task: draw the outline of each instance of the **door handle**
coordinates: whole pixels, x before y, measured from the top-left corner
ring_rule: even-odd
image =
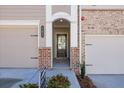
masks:
[[[30,59],[38,59],[38,57],[30,57]]]
[[[87,46],[92,46],[94,44],[84,44]]]
[[[85,64],[85,66],[93,66],[93,64]]]
[[[38,35],[29,35],[32,37],[38,37]]]

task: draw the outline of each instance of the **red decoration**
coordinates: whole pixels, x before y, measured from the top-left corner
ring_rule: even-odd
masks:
[[[83,17],[82,15],[81,20],[84,21],[85,19],[84,15]]]

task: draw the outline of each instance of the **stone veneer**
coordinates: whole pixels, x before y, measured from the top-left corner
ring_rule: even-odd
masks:
[[[39,67],[42,68],[47,67],[49,70],[51,67],[51,48],[43,48],[39,49]]]
[[[77,48],[73,47],[73,49],[71,46],[71,49],[70,54],[71,52],[70,57],[71,69],[75,71],[77,73],[81,72],[79,71],[80,69],[79,70],[80,66],[79,55],[79,48]]]
[[[115,35],[121,34],[121,35],[123,34],[124,36],[124,10],[113,10],[107,9],[109,10],[82,10],[82,16],[86,17],[84,18],[86,19],[82,21],[82,31],[86,33],[84,34],[94,34],[97,35],[95,34],[104,35],[102,34],[107,35],[109,34],[110,35],[114,34]]]
[[[81,51],[82,60],[80,61],[84,62],[85,60],[85,35],[124,35],[124,10],[120,9],[122,10],[117,10],[107,9],[101,10],[93,9],[95,10],[91,9],[92,10],[88,9],[90,10],[83,9],[82,12],[82,17],[83,15],[85,19],[81,22],[82,37],[81,44],[82,42]]]

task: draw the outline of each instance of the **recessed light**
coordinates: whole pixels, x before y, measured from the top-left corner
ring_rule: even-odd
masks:
[[[60,22],[63,22],[63,19],[60,19]]]

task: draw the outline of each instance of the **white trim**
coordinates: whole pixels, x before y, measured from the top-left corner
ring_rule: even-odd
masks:
[[[78,20],[78,17],[77,12],[78,14],[77,9],[77,5],[75,5],[71,6],[71,15],[70,15],[67,13],[63,12],[59,12],[52,15],[52,7],[51,5],[47,5],[46,8],[46,47],[51,47],[51,68],[53,65],[53,40],[52,42],[53,36],[53,32],[52,23],[56,20],[62,18],[69,21],[70,23],[70,47],[78,47],[78,31],[77,27],[78,28],[77,24]],[[70,66],[71,68],[71,63]]]
[[[77,13],[78,15],[77,6],[78,5],[72,5],[71,8],[71,21],[73,22],[77,22],[77,17],[78,19]]]
[[[53,23],[50,22],[46,23],[46,47],[52,47],[52,24]]]
[[[122,5],[81,5],[81,9],[124,9],[124,6]]]
[[[50,47],[51,49],[51,69],[53,66],[53,56],[52,43],[52,38],[53,40],[52,35],[52,22],[51,18],[52,20],[51,14],[52,16],[52,6],[51,5],[47,5],[46,8],[46,47]]]
[[[0,20],[0,25],[39,25],[40,21],[41,20]]]
[[[87,36],[124,36],[124,35],[84,35]]]
[[[47,5],[46,8],[46,22],[51,22],[52,20],[51,21],[52,10],[52,6],[51,5]]]
[[[48,5],[46,7],[46,47],[52,47],[52,28],[51,15],[51,7],[52,6]]]
[[[77,23],[75,22],[76,23],[71,23],[70,28],[70,38],[71,42],[70,43],[70,47],[78,47],[78,42],[77,44],[78,40],[78,34],[77,27]]]
[[[81,6],[79,6],[79,42],[80,40],[79,44],[80,54],[80,65],[82,62],[82,37],[81,24],[81,12],[82,14],[81,10]]]
[[[60,18],[63,18],[69,21],[70,21],[70,26],[71,24],[70,29],[71,35],[70,33],[71,38],[71,42],[70,47],[78,47],[78,36],[77,25],[78,19],[77,21],[78,17],[77,12],[78,14],[77,9],[77,5],[72,5],[71,8],[71,15],[68,14],[64,12],[59,12],[52,15],[52,6],[48,5],[47,7],[46,5],[46,47],[52,47],[52,23],[55,19],[56,20]]]
[[[73,47],[78,47],[78,25],[77,27],[78,18],[77,5],[72,5],[71,8],[71,28],[70,26],[71,32],[71,36],[70,34],[71,38],[69,39],[71,39],[71,43],[70,46]]]
[[[52,15],[52,22],[56,20],[57,19],[61,18],[65,19],[69,21],[71,21],[71,18],[69,14],[64,12],[58,12]]]

